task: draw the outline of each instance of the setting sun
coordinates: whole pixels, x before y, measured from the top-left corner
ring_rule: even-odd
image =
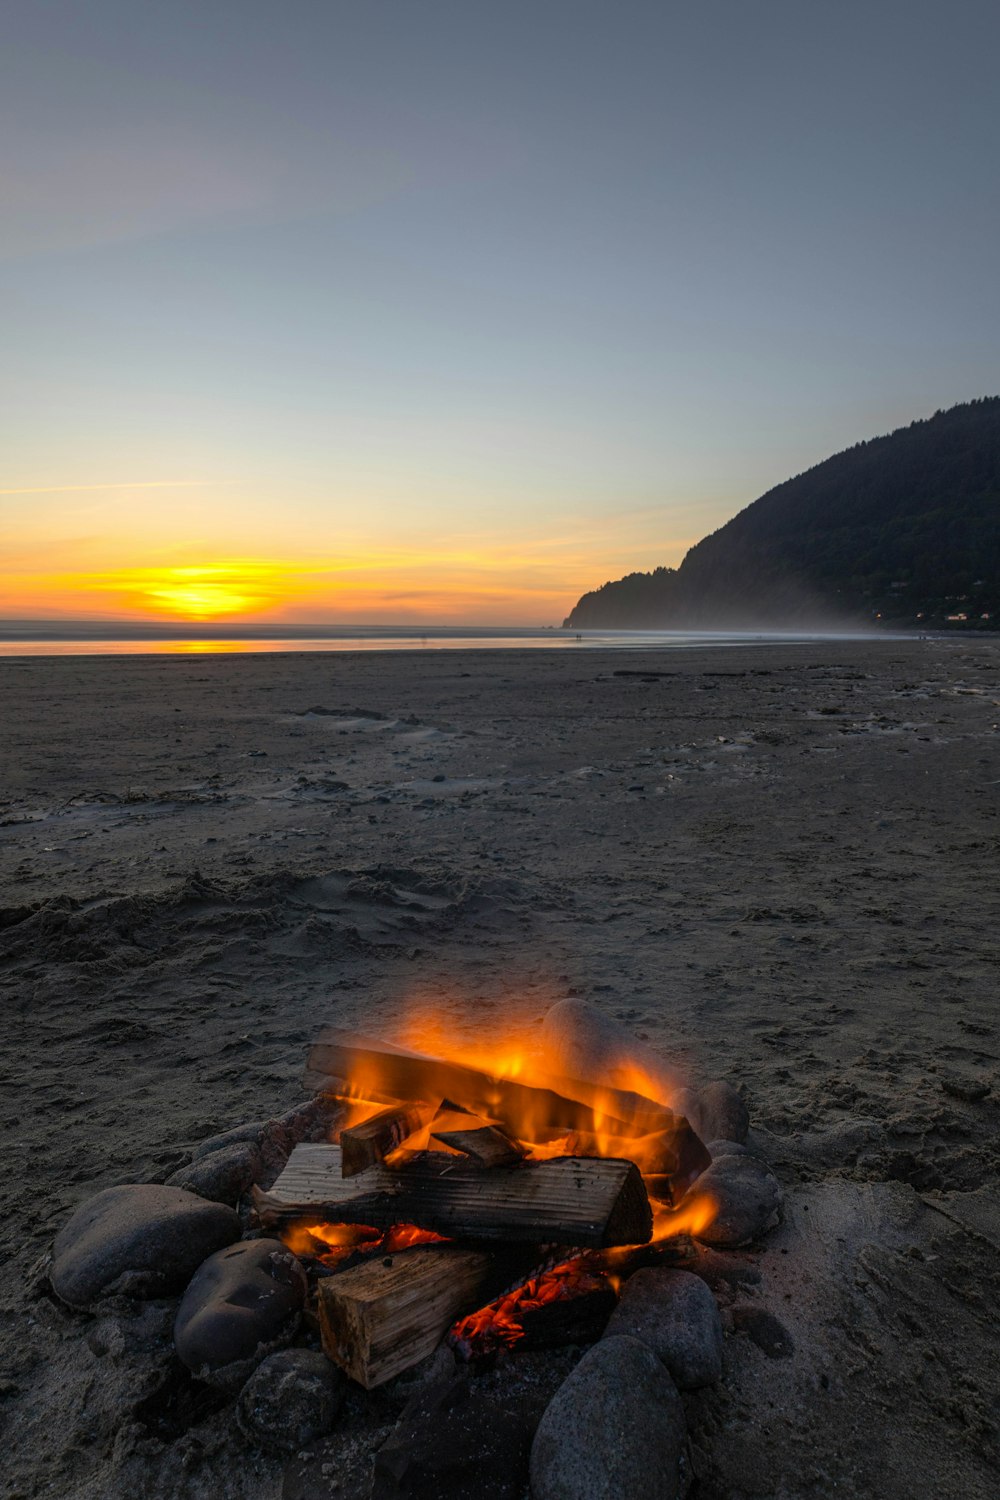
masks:
[[[162,581],[150,581],[144,591],[149,609],[166,611],[171,615],[183,618],[206,619],[242,613],[266,602],[266,596],[245,586],[238,575],[224,568],[193,567],[162,570]]]

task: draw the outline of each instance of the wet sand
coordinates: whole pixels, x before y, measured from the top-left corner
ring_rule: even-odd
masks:
[[[736,1257],[750,1279],[731,1289],[726,1381],[687,1402],[702,1500],[791,1500],[800,1496],[973,1497],[995,1494],[1000,1213],[996,1141],[1000,1063],[997,1010],[1000,641],[985,638],[634,653],[492,652],[0,660],[0,988],[5,1008],[2,1401],[7,1495],[278,1497],[281,1464],[252,1462],[221,1417],[163,1444],[131,1414],[153,1357],[93,1353],[83,1320],[32,1294],[29,1272],[69,1209],[95,1189],[126,1180],[163,1180],[202,1136],[296,1103],[306,1043],[329,1021],[392,1036],[415,1006],[434,1006],[455,1030],[482,1035],[574,991],[627,1021],[694,1083],[717,1075],[747,1085],[756,1137],[787,1188],[787,1220],[761,1255]],[[746,1334],[745,1304],[779,1316],[794,1352],[774,1355]]]

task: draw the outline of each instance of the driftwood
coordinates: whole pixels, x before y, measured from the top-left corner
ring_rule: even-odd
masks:
[[[454,1238],[503,1242],[558,1243],[592,1247],[648,1243],[652,1233],[652,1213],[644,1184],[635,1164],[627,1160],[561,1157],[485,1171],[443,1153],[426,1152],[395,1171],[379,1165],[348,1179],[342,1176],[341,1148],[323,1143],[301,1145],[294,1150],[283,1173],[269,1192],[253,1194],[259,1220],[266,1227],[303,1218],[331,1223],[361,1223],[382,1229],[406,1222]]]
[[[599,1086],[578,1079],[552,1078],[550,1087],[536,1087],[515,1080],[491,1077],[487,1073],[351,1033],[329,1029],[310,1050],[306,1082],[317,1091],[339,1092],[339,1081],[347,1076],[360,1097],[389,1097],[399,1100],[445,1098],[502,1125],[517,1137],[535,1139],[551,1138],[572,1130],[612,1130],[615,1134],[648,1133],[669,1127],[675,1117],[665,1107],[635,1093]]]
[[[431,1104],[417,1103],[390,1106],[357,1125],[341,1130],[340,1137],[343,1176],[349,1177],[381,1162],[408,1137],[431,1121],[437,1110],[437,1102]]]
[[[431,1130],[431,1139],[441,1143],[458,1152],[483,1169],[514,1164],[523,1159],[527,1153],[521,1145],[497,1127],[482,1124],[479,1128]]]
[[[329,1357],[368,1390],[377,1387],[431,1353],[456,1318],[480,1305],[489,1294],[489,1283],[497,1273],[491,1253],[452,1246],[427,1246],[401,1252],[388,1259],[371,1260],[318,1283],[318,1308],[324,1350]]]

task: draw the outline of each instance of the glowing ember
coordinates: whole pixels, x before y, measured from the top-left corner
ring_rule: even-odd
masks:
[[[523,1319],[526,1314],[557,1301],[566,1301],[609,1288],[612,1284],[607,1274],[590,1268],[580,1257],[558,1265],[505,1294],[501,1298],[458,1321],[449,1332],[448,1343],[466,1357],[487,1354],[501,1347],[511,1347],[524,1337]]]
[[[390,1254],[419,1245],[448,1242],[445,1237],[411,1224],[396,1225],[384,1231],[368,1226],[349,1224],[306,1223],[300,1222],[281,1228],[281,1239],[294,1254],[311,1258],[329,1267],[336,1267],[356,1252],[363,1255]]]

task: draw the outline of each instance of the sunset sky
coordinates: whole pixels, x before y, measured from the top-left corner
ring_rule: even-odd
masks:
[[[539,624],[558,622],[583,590],[633,569],[678,562],[688,546],[771,486],[841,448],[959,401],[1000,391],[998,5],[920,0],[679,4],[626,1],[268,0],[36,0],[6,10],[0,52],[0,290],[4,331],[0,391],[0,616]]]

